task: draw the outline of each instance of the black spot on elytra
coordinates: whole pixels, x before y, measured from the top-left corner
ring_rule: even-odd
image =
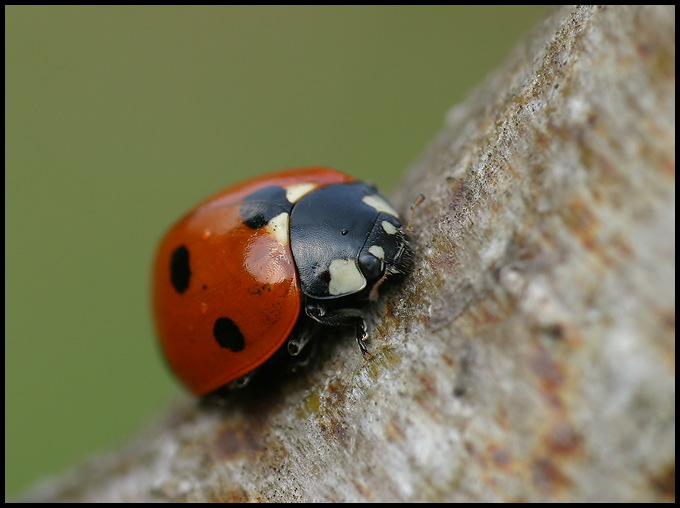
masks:
[[[269,186],[258,190],[245,197],[241,206],[240,212],[245,224],[252,229],[258,229],[268,224],[270,220],[283,212],[290,213],[294,205],[287,200],[285,189],[279,186]]]
[[[234,352],[238,352],[244,349],[245,343],[243,335],[237,325],[230,319],[225,317],[221,317],[216,320],[213,331],[213,334],[220,347],[232,350]]]
[[[191,276],[191,272],[189,262],[189,250],[183,245],[174,250],[171,257],[170,266],[170,276],[171,282],[176,291],[181,294],[188,288]]]

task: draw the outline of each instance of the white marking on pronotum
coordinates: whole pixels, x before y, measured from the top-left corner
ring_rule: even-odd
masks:
[[[266,227],[267,232],[275,238],[277,242],[283,245],[288,245],[289,241],[289,215],[287,212],[283,212],[270,220]]]
[[[338,295],[358,292],[366,286],[366,280],[363,275],[357,267],[355,261],[350,259],[334,259],[329,266],[330,279],[329,286],[329,293],[332,295]]]
[[[381,260],[384,260],[384,254],[385,256],[384,250],[383,248],[377,245],[372,245],[368,250],[369,254],[370,253],[377,258]]]
[[[374,208],[379,212],[384,212],[389,214],[395,217],[398,217],[398,213],[394,209],[385,199],[378,195],[370,195],[364,196],[362,200],[365,204]]]
[[[317,183],[313,183],[304,183],[296,184],[285,187],[286,195],[287,200],[291,203],[295,203],[304,196],[309,193],[317,187]]]
[[[394,225],[387,221],[382,221],[381,225],[383,229],[387,234],[392,235],[396,234],[398,230]]]

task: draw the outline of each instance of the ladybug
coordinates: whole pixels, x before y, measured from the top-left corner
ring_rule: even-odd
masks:
[[[288,170],[254,178],[228,188],[202,202],[184,216],[166,233],[157,250],[153,272],[153,309],[159,341],[169,366],[188,389],[198,396],[207,395],[227,385],[244,384],[251,374],[286,343],[289,354],[296,356],[321,326],[352,325],[362,354],[368,352],[363,340],[368,336],[363,305],[378,298],[378,287],[391,275],[410,273],[412,265],[412,253],[405,230],[395,210],[373,185],[329,168],[313,167]]]

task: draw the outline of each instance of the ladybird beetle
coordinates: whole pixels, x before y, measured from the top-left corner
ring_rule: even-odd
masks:
[[[398,214],[374,186],[332,169],[314,167],[288,170],[251,179],[226,189],[202,202],[178,221],[165,235],[157,250],[153,275],[153,307],[159,340],[169,366],[189,390],[200,396],[207,395],[224,386],[244,380],[287,342],[290,355],[297,355],[321,325],[354,325],[361,352],[366,353],[367,328],[362,305],[377,298],[378,287],[391,275],[409,273],[412,265],[412,251]]]

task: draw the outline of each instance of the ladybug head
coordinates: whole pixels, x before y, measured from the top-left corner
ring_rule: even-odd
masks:
[[[373,228],[364,245],[358,258],[358,265],[367,282],[365,290],[370,300],[375,300],[378,295],[378,289],[389,277],[397,275],[407,275],[413,269],[413,254],[406,235],[400,222],[395,216],[383,212],[378,215]]]
[[[290,229],[291,248],[297,268],[303,294],[310,298],[324,300],[339,299],[347,297],[376,299],[378,289],[388,277],[398,274],[408,274],[412,268],[412,252],[405,232],[396,212],[372,185],[362,182],[330,185],[316,190],[304,197],[295,205],[291,214]]]

